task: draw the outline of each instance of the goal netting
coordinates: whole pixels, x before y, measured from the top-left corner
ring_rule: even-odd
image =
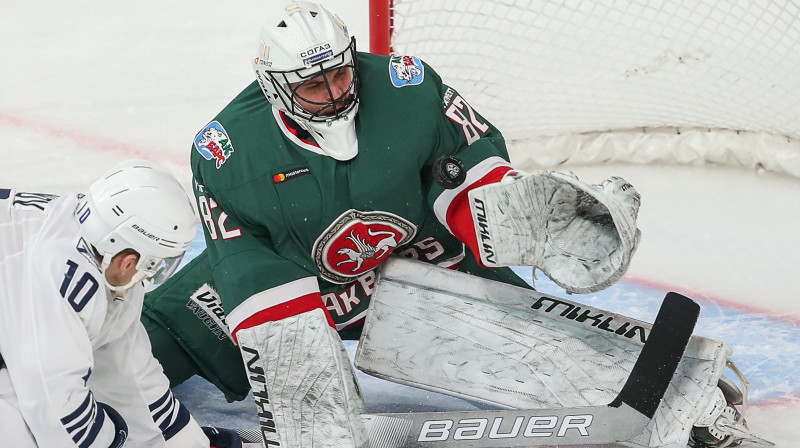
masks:
[[[713,0],[547,1],[543,0],[392,0],[392,51],[417,56],[430,64],[479,111],[503,131],[510,144],[513,160],[522,166],[551,167],[569,163],[594,164],[609,161],[642,163],[731,164],[761,168],[800,177],[800,7],[795,1]]]

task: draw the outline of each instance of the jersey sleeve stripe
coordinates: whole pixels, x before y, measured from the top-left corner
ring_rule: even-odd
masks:
[[[86,448],[92,445],[103,426],[105,419],[105,413],[98,406],[90,391],[85,400],[72,413],[61,419],[61,422],[72,439],[80,448]]]
[[[173,396],[172,392],[168,390],[165,394],[149,406],[153,420],[160,429],[165,440],[169,440],[189,423],[190,419],[190,414],[187,408]]]
[[[71,424],[75,425],[77,420],[80,416],[85,414],[84,418],[76,424],[78,425],[84,423],[90,414],[87,410],[90,409],[90,406],[96,406],[93,399],[91,392],[88,392],[86,396],[85,400],[71,413],[61,419],[62,424],[65,426],[71,425]],[[72,430],[68,426],[68,431]]]
[[[68,433],[77,433],[83,431],[89,424],[92,419],[96,417],[96,408],[92,406],[83,418],[73,424],[72,426],[66,427]]]
[[[166,390],[168,391],[157,400],[149,405],[148,407],[152,415],[155,417],[156,414],[161,412],[156,412],[156,410],[163,407],[165,403],[169,400],[171,394],[171,390]]]
[[[482,186],[498,182],[512,169],[507,166],[497,167],[475,182],[469,188],[462,191],[453,199],[447,211],[446,219],[449,229],[457,238],[468,246],[474,255],[476,253],[476,260],[480,266],[484,266],[477,254],[481,253],[478,244],[478,238],[476,233],[474,219],[469,205],[468,192],[473,189]]]
[[[457,188],[444,190],[437,198],[434,202],[433,210],[439,222],[443,224],[451,233],[453,232],[447,219],[453,201],[462,193],[476,187],[478,182],[491,173],[499,168],[505,168],[507,171],[512,169],[508,162],[502,158],[497,156],[492,156],[480,162],[468,170],[465,181]]]
[[[105,419],[106,414],[99,408],[95,407],[96,417],[93,424],[86,435],[82,443],[78,444],[80,448],[87,448],[91,446],[94,442],[103,426]],[[77,444],[77,441],[74,436],[73,439]]]
[[[186,427],[190,420],[190,414],[187,408],[181,403],[175,400],[176,407],[175,405],[172,415],[171,422],[165,427],[158,425],[162,429],[162,433],[165,440],[169,440],[185,427]]]

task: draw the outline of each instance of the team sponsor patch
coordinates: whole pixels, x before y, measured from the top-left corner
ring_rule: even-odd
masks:
[[[416,233],[416,226],[404,219],[391,213],[378,211],[368,212],[349,210],[338,217],[316,241],[312,250],[312,255],[320,271],[321,276],[331,282],[340,284],[349,282],[380,265],[398,247],[410,241]]]
[[[191,295],[189,300],[186,305],[206,326],[219,340],[229,339],[232,340],[226,320],[226,316],[219,295],[215,289],[205,282],[200,288]]]
[[[401,87],[421,84],[424,79],[424,67],[420,59],[410,56],[395,55],[390,57],[389,71],[391,82],[396,87]]]
[[[302,60],[303,64],[307,66],[329,59],[333,56],[332,46],[330,42],[325,42],[325,43],[312,46],[298,53],[298,57]]]
[[[272,62],[264,58],[260,57],[256,57],[253,62],[255,65],[259,65],[267,67],[272,67]]]
[[[216,160],[216,169],[219,169],[231,156],[234,151],[232,144],[228,135],[223,126],[217,121],[211,121],[195,138],[195,149],[207,160]]]
[[[284,182],[303,175],[310,174],[310,169],[306,167],[299,167],[284,171],[273,176],[273,182],[278,183]]]

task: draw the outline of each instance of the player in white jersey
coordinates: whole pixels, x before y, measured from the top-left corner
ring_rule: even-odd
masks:
[[[0,435],[4,446],[25,447],[177,447],[242,446],[215,442],[220,434],[212,431],[207,436],[183,405],[175,399],[159,364],[152,356],[148,337],[139,319],[146,288],[169,277],[195,236],[195,217],[187,195],[174,177],[164,168],[145,160],[132,160],[116,166],[92,183],[86,194],[59,196],[0,189],[0,384]]]

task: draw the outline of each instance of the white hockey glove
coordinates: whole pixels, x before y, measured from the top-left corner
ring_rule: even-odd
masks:
[[[490,267],[527,265],[538,268],[569,293],[587,293],[602,290],[615,282],[624,274],[638,245],[641,233],[636,226],[640,197],[631,184],[619,177],[613,177],[597,185],[590,185],[578,180],[574,174],[551,171],[539,171],[512,176],[502,182],[477,188],[469,192],[470,205],[483,264]]]

